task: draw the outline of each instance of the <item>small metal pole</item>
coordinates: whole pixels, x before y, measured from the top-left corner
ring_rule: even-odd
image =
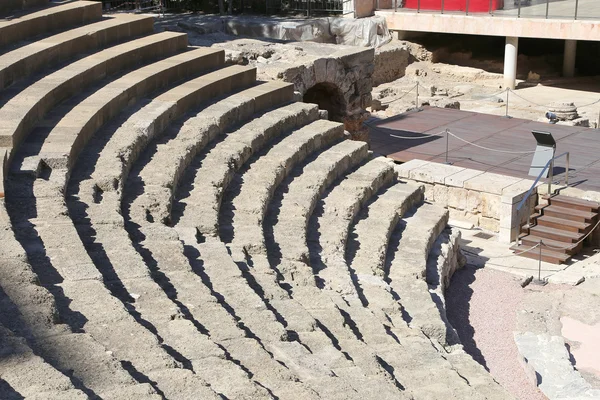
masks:
[[[416,88],[416,107],[418,111],[420,107],[419,106],[419,84],[417,81]]]
[[[549,178],[550,178],[548,182],[548,195],[551,195],[552,193],[552,187],[551,189],[553,178],[553,173],[554,163],[554,159],[552,159],[550,165]]]
[[[575,12],[574,19],[577,20],[578,14],[578,1],[580,0],[576,0],[575,3]]]
[[[490,0],[489,3],[489,13],[493,15],[493,0]]]
[[[445,4],[444,0],[441,0],[441,14],[445,13],[444,12],[444,2]]]
[[[507,118],[510,116],[508,115],[509,109],[509,93],[510,89],[508,87],[506,90],[506,98],[505,113],[505,117]]]
[[[420,11],[420,0],[418,0],[417,3],[417,13],[421,12]]]
[[[546,13],[545,18],[548,19],[549,11],[549,1],[551,0],[546,0]]]
[[[568,185],[569,176],[570,162],[570,154],[568,151],[566,154],[566,165],[567,165],[566,170],[565,183],[567,187]]]
[[[521,0],[518,0],[518,18],[520,18],[521,14]]]
[[[446,147],[445,160],[445,164],[449,165],[448,159],[449,141],[449,132],[448,128],[445,129],[446,135]]]
[[[538,273],[538,282],[542,282],[541,275],[541,271],[542,253],[542,241],[540,238],[539,247],[539,254]]]
[[[469,13],[469,2],[470,4],[469,0],[466,0],[466,14],[468,17]]]
[[[310,17],[311,15],[311,0],[307,0],[307,16]]]

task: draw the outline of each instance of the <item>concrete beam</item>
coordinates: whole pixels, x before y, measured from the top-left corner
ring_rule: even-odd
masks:
[[[375,15],[385,16],[389,30],[398,30],[445,33],[481,35],[496,36],[514,36],[525,38],[568,39],[577,40],[600,41],[600,21],[596,21],[524,18],[492,16],[487,14],[472,16],[449,14],[419,13],[407,11],[394,13],[393,11],[377,11]]]
[[[504,61],[504,88],[515,89],[516,85],[517,60],[518,56],[518,37],[512,37],[508,36],[506,39]]]
[[[571,78],[575,76],[576,49],[577,45],[577,40],[565,40],[564,50],[563,67],[563,77]]]

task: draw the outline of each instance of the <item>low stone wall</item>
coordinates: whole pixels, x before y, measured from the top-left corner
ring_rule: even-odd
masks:
[[[528,216],[532,213],[537,202],[537,187],[534,191],[521,210],[517,210],[518,205],[533,184],[532,180],[519,178],[449,165],[415,159],[395,167],[400,177],[422,183],[425,187],[425,196],[428,201],[448,208],[451,220],[466,222],[473,226],[499,233],[499,241],[509,243],[517,239],[521,225],[527,221]]]

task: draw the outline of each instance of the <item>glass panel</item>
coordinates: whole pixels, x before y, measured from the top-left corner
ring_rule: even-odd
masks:
[[[577,19],[590,20],[600,20],[600,1],[596,0],[579,0],[577,6]]]
[[[575,17],[575,9],[577,0],[549,0],[548,13],[548,18],[557,19],[566,19],[573,20]]]

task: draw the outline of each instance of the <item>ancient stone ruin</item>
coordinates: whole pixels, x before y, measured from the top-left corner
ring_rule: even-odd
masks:
[[[296,101],[292,83],[257,80],[255,67],[225,64],[224,50],[188,46],[186,34],[173,32],[154,33],[151,16],[121,14],[103,18],[99,2],[79,1],[11,14],[14,18],[0,20],[0,130],[3,159],[0,256],[0,398],[5,399],[504,399],[511,397],[465,352],[445,317],[443,290],[460,259],[457,249],[458,233],[447,227],[448,210],[423,202],[423,187],[403,181],[388,160],[372,156],[364,142],[347,140],[343,124],[320,118],[319,106]],[[339,75],[341,66],[314,62],[314,81],[327,93],[330,73]],[[334,101],[361,104],[371,101],[356,88]]]

